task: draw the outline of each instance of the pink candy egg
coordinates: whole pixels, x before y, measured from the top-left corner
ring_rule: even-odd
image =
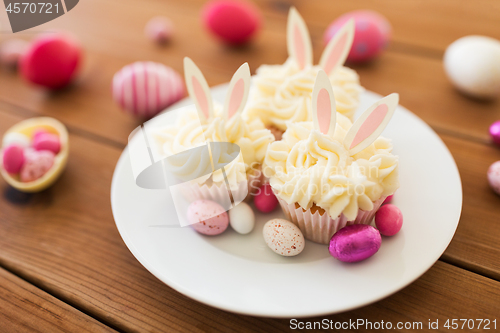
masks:
[[[5,41],[0,44],[0,64],[7,67],[13,68],[17,66],[19,60],[27,49],[28,44],[26,41],[19,39],[10,39]]]
[[[376,226],[381,234],[385,236],[392,236],[398,233],[402,227],[403,221],[403,216],[399,208],[392,204],[388,204],[381,207],[377,212],[375,216],[375,222]]]
[[[500,195],[500,161],[497,161],[490,166],[487,173],[488,180],[490,185],[494,192]]]
[[[381,245],[381,237],[379,231],[372,226],[360,224],[353,224],[345,227],[336,232],[330,240],[329,251],[332,256],[343,262],[356,262],[364,260],[374,255],[379,249]]]
[[[498,145],[500,145],[500,120],[492,124],[489,129],[491,138],[492,138],[493,142],[497,144]]]
[[[383,205],[391,203],[394,196],[394,194],[389,196],[384,200],[383,204],[385,204]]]
[[[167,18],[163,17],[154,17],[146,24],[145,29],[145,34],[148,38],[157,43],[164,43],[168,41],[171,37],[173,33],[173,25],[171,21]]]
[[[30,82],[52,89],[58,89],[67,85],[74,77],[81,61],[82,55],[82,51],[79,42],[67,35],[59,33],[48,33],[42,35],[33,41],[28,47],[20,62],[20,68],[22,76]]]
[[[43,133],[38,133],[34,136],[33,141],[33,148],[38,151],[43,150],[47,150],[53,152],[54,154],[58,154],[61,148],[61,145],[59,137],[57,135],[49,133],[45,133],[41,132]]]
[[[264,213],[269,213],[273,211],[276,207],[278,205],[278,201],[269,184],[265,184],[260,187],[256,194],[254,198],[254,204],[256,208],[260,211]]]
[[[22,167],[25,162],[24,148],[16,144],[11,145],[6,147],[3,151],[3,166],[6,171],[11,174],[16,174],[20,172]]]
[[[226,230],[229,224],[229,219],[227,213],[222,206],[215,202],[208,200],[197,200],[190,204],[187,211],[187,220],[194,230],[202,234],[209,235],[216,235],[220,234]]]
[[[55,155],[50,151],[45,150],[41,151],[36,151],[29,149],[25,153],[26,160],[21,170],[20,174],[20,178],[22,182],[29,182],[34,181],[40,178],[48,172],[52,167],[54,165]]]
[[[329,41],[342,26],[351,18],[355,20],[355,33],[352,47],[349,53],[347,60],[353,62],[363,62],[374,58],[388,45],[391,34],[391,28],[390,24],[386,18],[374,11],[360,10],[347,13],[341,16],[330,25],[325,32],[324,37],[325,45]]]
[[[112,86],[114,100],[127,112],[138,117],[148,118],[152,117],[170,105],[179,100],[185,95],[184,81],[178,73],[171,68],[158,63],[150,62],[136,62],[126,66],[114,75]]]
[[[207,4],[204,9],[202,15],[203,22],[206,28],[224,42],[229,44],[236,45],[243,44],[250,40],[260,27],[261,23],[261,16],[259,10],[252,3],[244,1],[225,0],[213,1]]]

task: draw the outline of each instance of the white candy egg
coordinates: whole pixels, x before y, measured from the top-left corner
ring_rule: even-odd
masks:
[[[31,139],[27,136],[23,134],[15,132],[10,132],[5,135],[2,142],[2,146],[5,147],[11,144],[16,144],[24,148],[25,148],[29,147],[31,143]]]
[[[456,87],[463,92],[472,96],[480,98],[492,98],[500,95],[500,41],[495,39],[483,36],[466,36],[455,41],[447,48],[444,58],[444,67],[449,78]]]
[[[264,239],[269,248],[274,251],[274,252],[283,256],[294,256],[300,254],[304,248],[305,244],[305,239],[300,229],[293,223],[283,219],[274,219],[269,221],[264,225],[263,232]]]
[[[250,233],[253,229],[255,225],[255,217],[254,213],[252,209],[247,203],[241,202],[229,211],[230,224],[233,229],[237,232],[241,234],[246,234]]]

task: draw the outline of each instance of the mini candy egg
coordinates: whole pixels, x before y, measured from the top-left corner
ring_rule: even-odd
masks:
[[[39,151],[28,149],[26,151],[26,160],[20,172],[20,177],[21,181],[26,183],[34,181],[40,178],[46,174],[50,170],[54,164],[55,158],[55,154],[52,152],[47,150]]]
[[[490,185],[494,192],[500,195],[500,161],[497,161],[490,166],[487,173],[488,180]]]
[[[399,208],[394,205],[390,204],[386,204],[381,207],[377,212],[375,216],[375,222],[376,226],[381,234],[385,236],[392,236],[398,233],[402,227],[403,221],[403,216]]]
[[[330,24],[324,34],[324,43],[327,44],[330,40],[345,23],[352,18],[355,22],[355,33],[352,46],[348,56],[347,60],[351,62],[362,62],[370,60],[377,56],[388,45],[391,35],[391,25],[385,17],[374,11],[362,10],[349,12],[343,15]]]
[[[479,98],[492,98],[500,96],[500,41],[489,37],[481,36],[467,36],[459,39],[452,43],[447,49],[444,56],[444,65],[446,73],[456,88],[466,94]]]
[[[31,143],[31,139],[27,136],[20,133],[10,132],[12,133],[7,133],[4,137],[2,142],[2,146],[5,147],[12,144],[15,144],[25,148],[29,147]]]
[[[256,208],[260,211],[264,213],[269,213],[273,211],[276,207],[278,205],[278,201],[276,197],[271,188],[270,184],[263,184],[260,188],[256,193],[254,200],[254,204]]]
[[[202,17],[203,22],[206,28],[218,37],[219,39],[228,44],[235,45],[243,44],[250,40],[260,27],[261,23],[261,18],[259,10],[252,3],[244,1],[228,0],[222,0],[218,1],[212,1],[206,5],[203,10]]]
[[[360,224],[353,224],[345,227],[336,232],[330,240],[329,251],[332,256],[343,262],[358,262],[373,256],[379,249],[381,245],[381,237],[379,231],[372,226]]]
[[[383,205],[391,203],[394,196],[394,193],[393,195],[389,195],[388,198],[387,196],[383,203]]]
[[[209,235],[216,235],[220,234],[226,230],[229,224],[229,220],[228,215],[222,206],[215,202],[208,200],[197,200],[190,204],[187,211],[187,220],[193,229],[202,234]]]
[[[145,27],[145,34],[148,38],[157,43],[161,44],[167,42],[171,37],[173,33],[173,24],[168,18],[164,17],[155,17],[149,20]]]
[[[47,33],[41,35],[30,44],[21,59],[20,64],[20,71],[23,77],[29,82],[52,89],[58,89],[64,87],[73,79],[80,64],[82,56],[82,50],[78,41],[68,35],[60,33]]]
[[[283,219],[274,219],[269,221],[264,225],[263,232],[264,239],[269,248],[274,251],[274,252],[283,256],[294,256],[299,254],[303,251],[305,244],[305,239],[300,229],[293,223]]]
[[[34,136],[33,143],[33,147],[34,149],[39,151],[43,150],[47,150],[53,152],[54,154],[58,154],[60,150],[61,146],[61,144],[58,136],[54,134],[46,133],[36,133]]]
[[[7,172],[11,174],[15,174],[19,173],[25,162],[24,148],[16,144],[12,144],[3,149],[3,155],[2,157],[3,167]]]
[[[494,143],[495,143],[498,145],[500,145],[500,120],[498,121],[497,121],[491,125],[489,130],[490,132],[491,137]]]
[[[171,68],[158,63],[150,62],[136,62],[124,67],[114,75],[112,86],[113,96],[114,100],[127,112],[133,115],[144,118],[151,118],[170,105],[179,100],[185,95],[184,81],[178,73]]]
[[[253,229],[255,225],[255,217],[254,213],[252,209],[248,204],[242,202],[229,210],[229,216],[230,224],[233,229],[240,234],[246,234],[250,233]]]
[[[8,39],[10,40],[3,41],[0,45],[0,64],[6,67],[13,68],[17,67],[19,59],[20,59],[26,50],[29,43],[21,39]]]

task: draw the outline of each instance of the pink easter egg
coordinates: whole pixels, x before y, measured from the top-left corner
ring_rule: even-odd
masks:
[[[33,139],[33,148],[38,151],[45,150],[47,150],[53,152],[54,154],[58,154],[61,148],[61,145],[59,137],[57,135],[49,133],[36,133],[39,135],[35,135]]]
[[[352,47],[349,53],[347,60],[353,62],[362,62],[370,60],[377,56],[388,44],[391,36],[391,25],[385,17],[374,11],[362,10],[349,12],[343,15],[330,24],[324,34],[325,45],[347,21],[352,18],[355,22],[355,33]]]
[[[26,160],[21,170],[20,174],[20,178],[22,182],[29,182],[34,181],[40,178],[48,172],[52,167],[54,165],[55,155],[50,151],[45,150],[41,151],[36,151],[28,149],[25,153]]]
[[[332,256],[343,262],[356,262],[364,260],[374,255],[379,249],[381,245],[381,237],[379,231],[372,226],[360,224],[355,224],[353,225],[349,225],[336,232],[332,237],[329,244],[329,251]]]
[[[13,144],[6,147],[3,151],[3,155],[2,159],[4,168],[8,173],[12,174],[16,174],[20,172],[22,167],[25,162],[24,148],[17,144]]]
[[[114,75],[112,86],[113,96],[114,100],[122,107],[124,111],[135,116],[146,118],[152,117],[167,107],[183,98],[185,94],[185,88],[183,79],[176,71],[171,68],[159,63],[149,62],[136,62],[124,67]]]
[[[167,42],[171,37],[173,33],[173,26],[172,21],[165,17],[155,17],[148,21],[145,27],[145,35],[151,40],[159,44]]]
[[[205,235],[216,235],[220,234],[226,230],[229,224],[229,218],[227,213],[223,207],[217,203],[209,200],[197,200],[190,204],[187,211],[187,220],[194,230]]]
[[[392,195],[387,196],[383,203],[383,205],[391,203],[394,196],[394,194]]]
[[[260,211],[264,213],[269,213],[273,211],[278,205],[278,201],[269,184],[265,184],[260,187],[256,194],[254,198],[254,204],[256,208]]]
[[[491,138],[495,144],[500,145],[500,120],[495,122],[490,126],[490,128],[489,129]]]
[[[29,42],[19,39],[10,39],[5,41],[0,44],[0,64],[6,67],[13,68],[17,67],[18,62],[26,50]]]
[[[68,35],[60,33],[45,33],[36,38],[28,47],[20,62],[20,68],[22,76],[29,82],[52,89],[58,89],[67,85],[74,78],[82,58],[82,50],[78,41]]]
[[[209,2],[203,9],[202,18],[205,27],[222,41],[228,44],[235,45],[243,44],[247,42],[253,37],[260,27],[261,23],[261,15],[258,8],[252,3],[246,1],[228,0],[218,0]]]
[[[490,186],[493,190],[493,191],[499,195],[500,195],[500,161],[497,161],[490,166],[488,170],[487,175]]]
[[[380,208],[377,212],[375,216],[375,222],[376,226],[382,235],[387,236],[392,236],[398,233],[402,227],[403,221],[403,216],[399,208],[394,205],[390,204],[386,204]]]

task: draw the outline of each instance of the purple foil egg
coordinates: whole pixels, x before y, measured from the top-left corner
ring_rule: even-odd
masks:
[[[500,120],[498,121],[497,121],[490,126],[490,135],[493,141],[498,145],[500,145]]]
[[[343,262],[356,262],[364,260],[375,254],[379,249],[381,245],[381,235],[377,229],[368,225],[357,224],[344,227],[334,234],[330,241],[329,247],[329,251],[332,256]]]

